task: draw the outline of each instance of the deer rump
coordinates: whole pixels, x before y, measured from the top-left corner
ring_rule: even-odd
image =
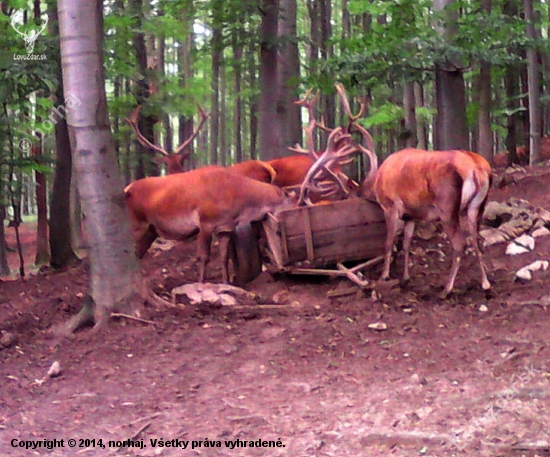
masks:
[[[391,260],[391,251],[396,237],[399,219],[405,221],[405,235],[403,249],[405,257],[403,280],[409,280],[409,252],[415,221],[425,221],[440,220],[451,242],[453,249],[453,261],[449,278],[441,296],[446,296],[451,292],[465,247],[465,231],[472,235],[472,243],[479,260],[481,271],[481,281],[483,289],[490,289],[477,239],[480,221],[487,198],[492,176],[490,166],[487,161],[475,153],[464,151],[428,151],[413,149],[405,149],[389,156],[379,168],[374,178],[373,191],[385,214],[388,233],[385,247],[386,253],[382,279],[388,279]]]
[[[220,235],[220,250],[224,267],[223,272],[225,282],[229,281],[228,266],[228,243],[230,234],[236,227],[262,218],[268,212],[273,212],[287,201],[284,193],[276,187],[246,177],[222,167],[208,166],[193,171],[158,177],[145,178],[134,182],[127,186],[125,190],[126,203],[130,216],[133,235],[136,242],[136,255],[141,259],[157,236],[180,241],[197,234],[197,256],[199,260],[199,280],[204,281],[205,268],[210,256],[210,245],[214,234]]]

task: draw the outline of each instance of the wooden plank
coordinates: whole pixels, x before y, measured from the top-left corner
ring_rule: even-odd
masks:
[[[367,223],[383,221],[384,217],[383,212],[377,204],[359,198],[348,200],[315,205],[313,206],[290,209],[279,213],[279,218],[281,222],[285,227],[287,236],[292,236],[303,232],[306,228],[304,224],[304,212],[308,211],[313,232],[338,229],[345,225],[362,225]]]
[[[284,266],[283,257],[281,247],[281,240],[277,234],[277,230],[279,225],[279,221],[273,215],[269,213],[267,218],[262,222],[262,226],[267,240],[269,250],[269,254],[270,258],[274,261],[277,268],[281,270]]]
[[[280,271],[290,268],[293,272],[301,267],[300,262],[304,262],[309,267],[318,267],[347,261],[371,259],[383,253],[386,234],[384,215],[380,207],[374,203],[359,198],[285,210],[278,213],[277,218],[270,216],[265,224],[270,251],[269,256],[276,258],[275,265]],[[340,274],[346,274],[340,270]]]
[[[303,217],[304,221],[304,229],[305,243],[307,258],[310,261],[315,259],[315,254],[313,244],[313,237],[310,216],[310,212],[307,207],[306,210],[302,212]],[[288,236],[284,238],[288,240]]]
[[[341,261],[367,259],[383,253],[386,234],[386,228],[384,223],[377,223],[354,227],[341,227],[339,230],[326,233],[314,233],[313,236],[316,259],[323,261]],[[305,235],[286,240],[289,251],[289,261],[292,262],[302,261],[308,259],[307,252],[305,248]]]

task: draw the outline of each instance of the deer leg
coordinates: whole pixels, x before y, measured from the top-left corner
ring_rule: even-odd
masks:
[[[151,245],[156,239],[158,235],[154,226],[153,225],[149,225],[146,231],[141,235],[137,238],[136,245],[136,256],[140,259],[143,257]]]
[[[220,256],[222,261],[222,277],[223,283],[229,284],[229,244],[231,233],[227,232],[228,233],[219,233],[218,236]]]
[[[390,211],[385,211],[386,226],[387,230],[387,234],[385,244],[385,254],[383,270],[380,280],[388,280],[390,275],[390,267],[392,259],[392,252],[396,237],[397,233],[399,219],[396,210]]]
[[[458,221],[455,223],[449,221],[445,222],[442,221],[443,226],[451,241],[453,252],[453,256],[450,274],[445,287],[443,291],[440,295],[441,298],[446,298],[451,292],[454,286],[454,284],[460,265],[465,246],[465,238],[463,233],[459,226]]]
[[[409,261],[410,255],[410,248],[412,239],[414,232],[415,226],[415,222],[412,220],[405,222],[404,233],[403,247],[404,255],[404,264],[403,281],[409,281],[410,279]]]
[[[206,265],[210,259],[210,251],[212,239],[212,233],[207,231],[201,230],[198,235],[197,240],[197,257],[199,261],[199,282],[204,282],[205,276]]]
[[[468,227],[472,240],[473,248],[478,259],[479,264],[481,272],[481,285],[483,290],[489,290],[491,286],[487,276],[486,266],[485,266],[482,255],[479,245],[479,237],[478,233],[479,229],[479,208],[469,208],[467,213],[468,223]]]

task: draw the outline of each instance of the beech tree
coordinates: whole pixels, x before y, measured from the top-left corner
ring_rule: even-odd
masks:
[[[68,111],[68,123],[78,184],[85,220],[85,228],[88,239],[88,255],[91,273],[89,294],[79,314],[69,321],[64,330],[71,332],[89,322],[94,322],[97,329],[103,326],[113,310],[134,311],[138,302],[136,290],[140,290],[140,276],[122,191],[123,185],[119,170],[108,119],[102,54],[103,46],[102,1],[59,0],[58,7],[64,88],[73,98],[65,100]]]

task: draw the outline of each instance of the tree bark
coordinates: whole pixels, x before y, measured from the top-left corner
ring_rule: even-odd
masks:
[[[283,46],[278,63],[279,73],[279,88],[280,98],[278,112],[281,116],[281,122],[283,129],[281,133],[282,138],[286,141],[286,146],[291,146],[297,143],[302,143],[302,130],[301,111],[299,106],[294,103],[298,99],[297,84],[300,79],[300,60],[297,39],[297,7],[296,0],[281,0],[281,16],[279,20],[279,34],[280,38],[283,42]],[[278,155],[289,154],[288,150],[281,150]]]
[[[277,55],[278,33],[279,0],[264,0],[261,5],[262,21],[261,19],[260,34],[261,45],[260,54],[260,99],[259,103],[260,123],[260,159],[265,160],[277,158],[284,147],[280,133],[279,117],[277,112],[279,96],[277,89],[278,73],[278,59]]]
[[[130,0],[129,7],[131,14],[135,21],[134,26],[136,30],[133,39],[137,64],[139,71],[138,79],[135,83],[135,96],[137,104],[141,105],[145,105],[150,94],[150,89],[148,79],[148,65],[147,48],[144,33],[140,31],[142,23],[143,9],[143,0]],[[136,180],[149,175],[159,176],[160,172],[160,168],[152,159],[156,153],[135,140],[134,144],[138,152],[138,164],[136,172]],[[154,133],[154,125],[157,119],[150,115],[146,116],[141,112],[138,122],[138,126],[144,137],[153,143],[155,142]]]
[[[534,20],[533,4],[532,0],[523,0],[524,11],[526,26],[526,34],[533,44],[532,47],[527,48],[528,95],[529,93],[529,164],[533,165],[540,161],[541,155],[540,151],[541,139],[541,122],[539,102],[540,95],[538,65],[537,60],[537,52],[535,47],[536,39]]]
[[[243,124],[243,102],[241,93],[242,87],[242,74],[243,66],[242,62],[243,56],[242,42],[243,34],[243,29],[239,27],[233,31],[232,37],[233,41],[232,45],[234,56],[234,62],[233,66],[234,76],[235,100],[234,113],[234,126],[235,148],[235,162],[238,163],[243,160],[243,144],[242,140],[243,136],[242,128]]]
[[[466,115],[466,96],[463,72],[461,62],[436,63],[435,74],[435,91],[437,115],[436,113],[434,144],[435,148],[439,150],[458,149],[469,150],[469,140]],[[446,20],[441,24],[436,24],[439,33],[445,38],[451,36],[456,32],[454,27],[450,25],[456,17],[456,11],[448,8],[455,0],[434,0],[434,11],[446,12]]]
[[[70,199],[72,178],[72,158],[66,116],[61,116],[55,126],[55,159],[56,163],[50,207],[49,232],[50,264],[54,268],[58,269],[63,268],[78,259],[72,248]],[[59,38],[59,33],[56,2],[52,0],[48,0],[49,31],[51,36]],[[57,69],[59,80],[55,95],[55,102],[56,106],[64,105],[64,91],[61,66],[59,59]]]
[[[7,259],[7,245],[5,236],[4,221],[6,216],[5,207],[4,205],[0,204],[0,276],[6,276],[10,275],[10,270]]]
[[[58,0],[61,47],[61,60],[65,87],[71,98],[65,101],[68,108],[68,122],[78,180],[78,187],[85,216],[85,227],[88,240],[88,256],[90,264],[90,288],[89,295],[80,313],[67,323],[64,331],[71,332],[92,320],[97,328],[101,328],[107,321],[112,311],[118,310],[134,312],[137,304],[136,290],[142,291],[143,284],[140,276],[122,190],[122,183],[109,127],[103,63],[103,40],[102,1]]]

